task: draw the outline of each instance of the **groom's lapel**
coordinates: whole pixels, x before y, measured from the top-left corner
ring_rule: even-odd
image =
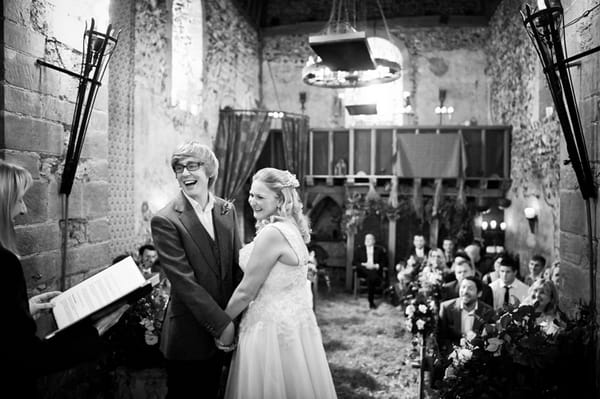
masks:
[[[229,271],[230,259],[233,249],[231,246],[232,241],[231,234],[232,233],[231,229],[236,227],[231,224],[232,217],[229,214],[230,210],[224,207],[224,202],[215,199],[215,204],[212,213],[216,239],[219,249],[220,256],[221,274],[222,279],[226,279]]]
[[[211,239],[198,218],[192,206],[182,194],[182,200],[180,204],[182,206],[178,210],[181,212],[179,216],[182,223],[187,230],[191,238],[200,250],[200,252],[206,263],[218,277],[220,275],[213,252],[208,241]]]

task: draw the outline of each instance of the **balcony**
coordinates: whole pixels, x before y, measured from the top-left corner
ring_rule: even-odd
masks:
[[[308,192],[338,191],[350,186],[358,188],[367,185],[370,180],[375,179],[377,190],[382,189],[396,176],[399,180],[399,187],[408,186],[415,178],[423,179],[424,195],[428,195],[432,185],[428,184],[428,180],[433,181],[436,177],[424,178],[416,173],[402,172],[398,166],[407,150],[399,151],[399,143],[408,141],[402,135],[443,135],[450,134],[461,137],[464,157],[461,174],[464,179],[466,195],[476,197],[502,197],[510,182],[510,126],[403,126],[395,127],[343,129],[323,129],[315,128],[310,131],[309,144],[309,164],[306,182]],[[458,178],[442,177],[446,195],[452,195],[458,188]],[[422,154],[426,161],[442,155],[434,152]],[[445,148],[437,148],[438,152],[445,152]]]

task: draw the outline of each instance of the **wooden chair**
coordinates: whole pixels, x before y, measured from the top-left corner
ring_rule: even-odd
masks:
[[[358,298],[359,293],[367,292],[367,285],[366,278],[358,276],[358,271],[356,266],[353,266],[353,294],[354,298]],[[388,272],[386,267],[382,271],[382,281],[380,285],[376,287],[375,294],[378,295],[382,295],[387,285],[387,276]]]

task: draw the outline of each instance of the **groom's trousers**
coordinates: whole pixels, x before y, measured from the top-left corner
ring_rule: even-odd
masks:
[[[182,399],[187,398],[200,399],[217,399],[224,394],[223,380],[222,378],[223,368],[231,358],[221,351],[217,351],[215,355],[207,359],[201,360],[186,361],[182,360],[167,360],[166,368],[167,370],[167,394],[166,399]]]

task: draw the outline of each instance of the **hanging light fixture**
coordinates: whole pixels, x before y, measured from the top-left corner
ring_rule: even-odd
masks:
[[[319,87],[332,88],[355,88],[390,82],[398,79],[401,75],[401,69],[400,60],[391,58],[387,53],[380,53],[377,46],[371,45],[372,39],[367,37],[365,32],[356,30],[356,1],[351,2],[354,7],[349,6],[349,0],[333,0],[330,17],[324,30],[318,34],[309,36],[309,44],[317,56],[310,56],[302,72],[303,81],[307,84]],[[391,42],[391,37],[383,11],[379,0],[377,2],[388,38]]]

